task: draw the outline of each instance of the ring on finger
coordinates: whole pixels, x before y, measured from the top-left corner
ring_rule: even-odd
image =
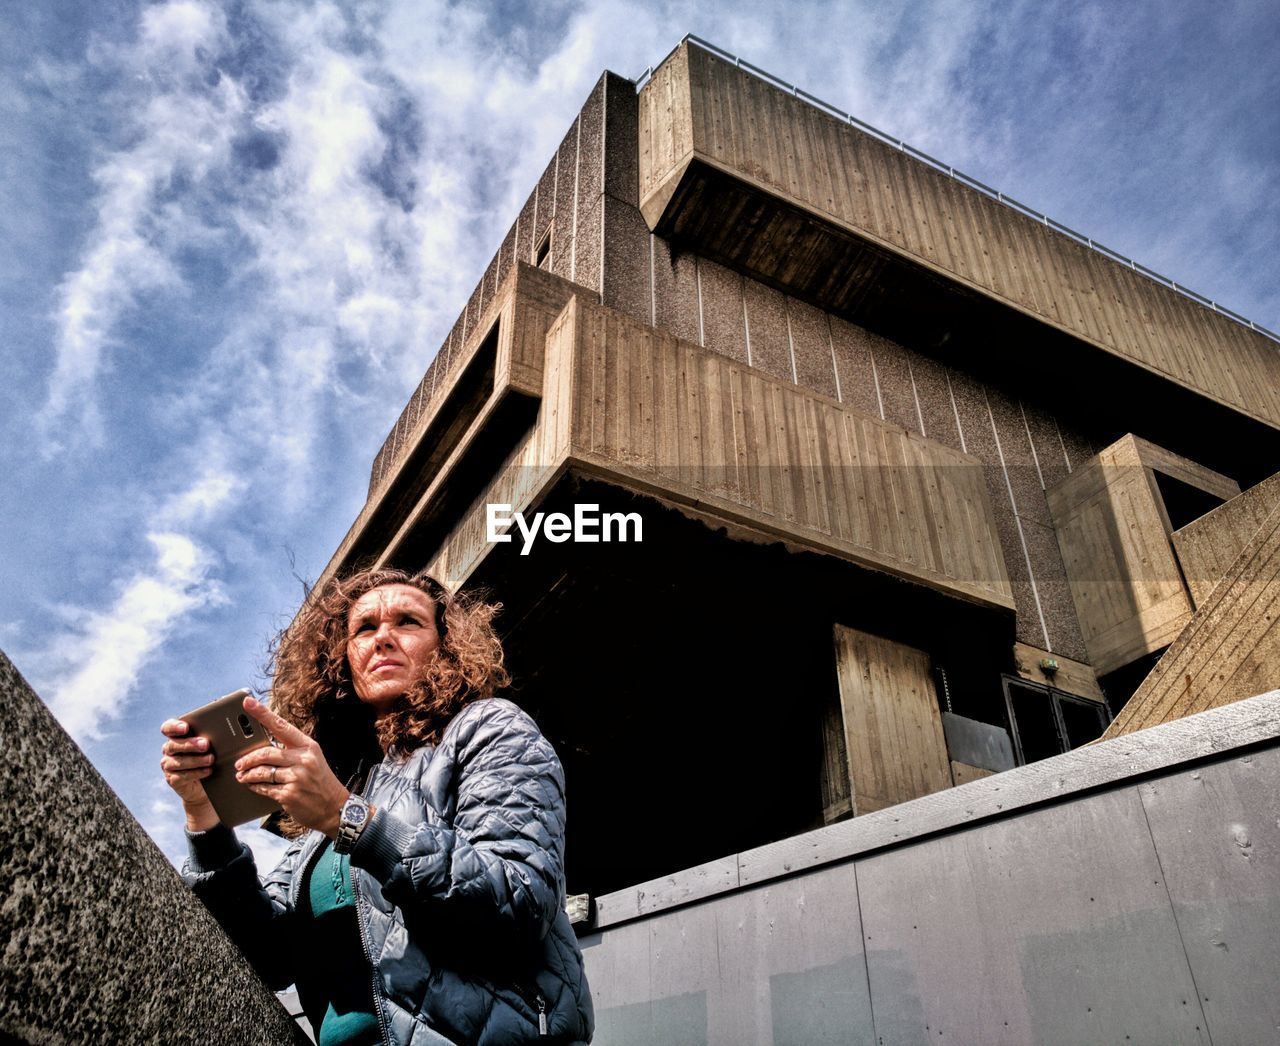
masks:
[[[271,773],[270,782],[273,786],[277,784],[277,779],[276,775],[277,771],[277,767],[273,766],[271,769]]]

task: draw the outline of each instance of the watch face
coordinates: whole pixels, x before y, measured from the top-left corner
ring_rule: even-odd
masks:
[[[355,802],[348,802],[344,808],[342,814],[342,821],[350,825],[357,827],[363,825],[368,815],[368,809],[364,804]]]

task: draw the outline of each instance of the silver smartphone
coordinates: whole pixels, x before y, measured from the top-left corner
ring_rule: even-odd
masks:
[[[280,809],[274,800],[254,792],[236,780],[235,762],[247,753],[272,743],[264,727],[243,710],[243,699],[252,695],[248,689],[240,689],[180,717],[188,726],[188,738],[202,736],[208,739],[214,759],[212,773],[202,781],[206,794],[222,822],[230,827],[261,818]]]

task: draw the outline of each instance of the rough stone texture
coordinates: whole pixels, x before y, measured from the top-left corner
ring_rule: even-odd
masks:
[[[697,260],[695,256],[682,252],[673,255],[667,241],[659,236],[652,240],[653,256],[652,262],[654,305],[658,327],[669,331],[677,337],[700,344],[700,328],[697,281]]]
[[[1006,504],[997,507],[995,511],[997,530],[1006,567],[1016,603],[1015,638],[1020,641],[1041,648],[1053,645],[1046,638],[1037,604],[1038,587],[1033,588],[1027,566],[1027,557],[1017,519],[1008,508]]]
[[[436,381],[437,387],[441,387],[445,383],[450,372],[452,360],[461,352],[465,337],[467,324],[466,310],[464,309],[451,331],[449,337],[439,353],[440,361]]]
[[[907,350],[893,342],[877,336],[872,343],[872,352],[877,372],[884,409],[885,419],[917,433],[921,431],[907,358]]]
[[[789,297],[787,302],[794,358],[798,384],[834,398],[837,394],[830,339],[826,315],[823,311]]]
[[[538,202],[538,189],[535,185],[535,190],[526,201],[519,214],[516,225],[516,236],[515,251],[517,260],[524,261],[530,264],[535,263],[533,255],[536,213]]]
[[[1022,517],[1046,525],[1051,525],[1047,502],[1021,411],[1016,403],[998,389],[988,388],[988,402],[998,435],[1005,468],[1013,494],[1016,511]]]
[[[1053,653],[1075,660],[1087,662],[1088,656],[1072,598],[1055,529],[1023,518],[1022,528]]]
[[[574,281],[597,295],[602,294],[602,258],[605,197],[598,193],[592,205],[584,207],[579,215],[577,232],[575,238]]]
[[[513,224],[503,241],[496,258],[496,267],[494,271],[494,282],[493,289],[496,293],[496,290],[511,271],[514,264],[515,246],[517,227]]]
[[[745,304],[745,323],[749,324],[749,345],[751,366],[788,382],[794,381],[788,332],[785,296],[778,291],[748,278],[742,281]],[[704,292],[706,286],[704,272]]]
[[[500,247],[490,262],[480,282],[479,293],[475,298],[477,306],[476,317],[477,324],[494,298],[498,284],[498,275],[501,253]]]
[[[580,115],[580,131],[577,149],[575,218],[576,230],[572,276],[575,282],[599,292],[601,288],[601,234],[603,218],[603,170],[605,82],[602,78],[592,91]]]
[[[746,363],[747,357],[745,338],[743,294],[743,277],[721,265],[698,257],[697,264],[701,290],[702,315],[705,347]]]
[[[928,358],[913,353],[911,362],[915,385],[925,423],[925,435],[930,439],[957,449],[961,447],[955,414],[948,386],[948,377],[945,367]]]
[[[1051,488],[1069,474],[1065,452],[1058,431],[1056,422],[1051,414],[1024,400],[1021,403],[1046,489]]]
[[[603,198],[605,255],[603,304],[619,310],[645,324],[652,324],[653,305],[650,282],[650,234],[637,208],[606,194]],[[669,277],[670,273],[669,262],[664,262]],[[696,325],[691,339],[696,341]]]
[[[1096,452],[1091,441],[1087,435],[1073,427],[1071,423],[1059,416],[1057,420],[1059,431],[1070,471],[1075,471],[1089,458],[1093,456]]]
[[[987,406],[985,387],[966,374],[953,372],[951,379],[954,398],[967,453],[983,462],[990,496],[997,512],[1014,510],[996,446],[990,411]]]
[[[865,329],[833,316],[829,318],[829,329],[836,363],[841,401],[872,417],[881,417],[871,363],[870,344],[871,335]]]
[[[554,217],[551,241],[551,271],[567,280],[572,278],[571,272],[573,265],[574,231],[575,176],[577,171],[579,126],[581,119],[580,115],[571,126],[560,146],[557,155],[557,174],[555,190]]]
[[[559,152],[551,160],[541,176],[536,189],[536,211],[533,221],[529,252],[531,264],[533,260],[533,254],[546,232],[555,215],[559,160]]]
[[[0,911],[0,1039],[45,1043],[159,1042],[170,1043],[277,1043],[306,1042],[281,1005],[182,882],[176,872],[8,660],[0,652],[0,821],[4,888]],[[146,772],[158,773],[159,744],[147,749]]]
[[[612,73],[606,73],[603,81],[605,94],[605,137],[604,192],[622,202],[638,208],[639,173],[638,168],[639,135],[638,124],[638,97],[633,83]]]

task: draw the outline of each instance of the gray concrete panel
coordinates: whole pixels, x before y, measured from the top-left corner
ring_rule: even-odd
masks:
[[[850,958],[823,966],[817,966],[794,973],[778,973],[769,978],[773,1046],[845,1046],[856,1043],[872,1044],[876,1041],[868,1012],[865,1008],[865,966]]]
[[[1058,1043],[1196,1043],[1273,1041],[1277,924],[1277,811],[1280,807],[1280,694],[1268,694],[1065,754],[794,837],[597,900],[605,930],[582,941],[606,1041],[705,1041],[716,1044],[861,1042]]]
[[[673,914],[653,920],[620,927],[604,935],[591,935],[580,940],[596,1013],[595,1046],[631,1046],[659,1042],[701,1046],[707,1042],[707,996],[704,988],[695,987],[715,975],[714,959],[701,971],[692,965],[696,956],[705,960],[708,949],[713,957],[716,945],[714,927],[689,920],[687,913]],[[692,951],[683,945],[691,940],[695,943]]]
[[[1015,764],[1011,740],[1008,732],[1005,728],[985,723],[966,717],[944,712],[942,720],[949,756],[953,760],[997,772],[1011,769]]]
[[[1259,1043],[1280,1041],[1280,829],[1280,748],[1274,748],[1203,766],[1145,783],[1139,787],[1186,951],[1213,1039],[1218,1043]]]
[[[846,863],[796,878],[723,896],[709,904],[697,904],[583,938],[583,949],[601,1028],[597,1042],[705,1041],[716,1046],[774,1042],[814,1044],[874,1041],[853,864]]]
[[[1205,1025],[1137,791],[1131,786],[890,851],[857,862],[870,985],[878,1038],[884,1044],[925,1042],[1075,1044],[1108,1041],[1161,1044],[1208,1042]]]
[[[656,1043],[665,1046],[706,1046],[706,998],[701,993],[688,993],[641,1003],[614,1007],[597,1014],[597,1026],[592,1046],[651,1046]]]

